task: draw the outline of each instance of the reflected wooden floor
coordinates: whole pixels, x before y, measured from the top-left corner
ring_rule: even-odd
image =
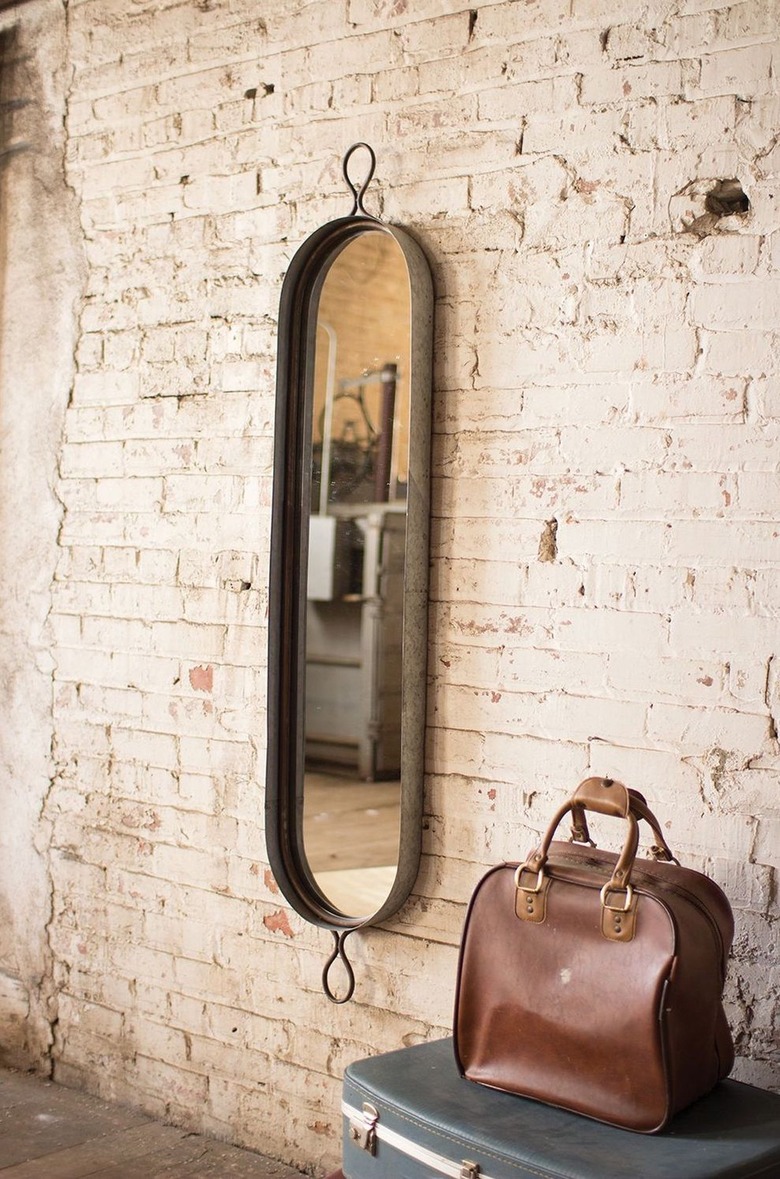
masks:
[[[376,912],[388,896],[396,874],[396,865],[329,871],[317,871],[315,875],[317,882],[325,894],[341,911],[352,915],[367,916]]]
[[[308,859],[314,871],[344,870],[385,866],[397,863],[400,813],[400,784],[397,780],[388,782],[365,782],[329,774],[307,772],[305,788],[304,837]]]
[[[160,1123],[143,1114],[104,1103],[85,1094],[27,1074],[9,1070],[0,1070],[0,1177],[6,1179],[186,1179],[302,1179],[301,1173],[256,1153]]]
[[[387,895],[395,875],[398,856],[400,812],[400,781],[366,782],[333,774],[307,772],[305,785],[304,842],[310,865],[320,886],[342,911],[354,914],[374,913]]]

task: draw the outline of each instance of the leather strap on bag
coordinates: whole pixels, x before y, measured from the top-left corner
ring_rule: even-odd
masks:
[[[585,839],[589,841],[585,816],[586,810],[623,819],[628,823],[628,833],[610,878],[601,890],[601,932],[608,940],[623,942],[632,940],[635,932],[637,904],[630,880],[639,844],[638,817],[649,822],[658,841],[658,849],[665,858],[673,859],[655,818],[640,794],[611,779],[593,777],[582,782],[573,796],[555,814],[539,847],[515,872],[516,897],[515,912],[520,920],[541,924],[546,919],[551,877],[545,871],[551,842],[562,819],[571,811],[573,818],[573,829],[576,833],[585,832]]]
[[[571,833],[571,842],[580,842],[592,846],[596,846],[590,836],[585,813],[586,806],[591,810],[601,809],[590,805],[578,796],[583,789],[586,796],[590,793],[593,783],[611,783],[611,786],[619,786],[628,793],[630,808],[637,818],[642,819],[650,826],[655,837],[655,842],[650,849],[651,856],[656,860],[679,863],[665,839],[658,820],[648,806],[644,796],[638,791],[632,788],[628,788],[611,779],[588,778],[583,782],[571,800],[571,812],[572,816]],[[609,787],[601,786],[602,791]]]
[[[584,780],[577,788],[569,804],[572,809],[578,806],[596,813],[622,818],[627,818],[631,809],[631,793],[623,783],[609,778],[591,777]]]

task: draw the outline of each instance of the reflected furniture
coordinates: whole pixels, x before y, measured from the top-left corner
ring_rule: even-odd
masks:
[[[352,768],[359,779],[367,781],[399,777],[401,762],[401,649],[406,518],[404,506],[383,504],[342,505],[336,515],[310,517],[309,585],[305,679],[305,764]],[[355,580],[344,584],[333,569],[356,570]]]

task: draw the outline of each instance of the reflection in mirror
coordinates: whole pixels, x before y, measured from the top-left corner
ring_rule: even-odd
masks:
[[[397,872],[400,831],[402,620],[409,447],[409,396],[411,296],[406,259],[395,238],[379,230],[366,232],[348,242],[327,270],[318,301],[313,372],[308,586],[306,619],[303,823],[303,851],[318,887],[340,912],[367,916],[377,911],[389,893]]]

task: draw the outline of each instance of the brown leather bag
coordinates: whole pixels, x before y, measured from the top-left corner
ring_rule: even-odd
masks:
[[[730,905],[720,888],[706,876],[678,865],[642,796],[611,779],[588,778],[554,817],[540,846],[521,864],[502,864],[484,875],[471,898],[461,945],[454,1022],[455,1053],[461,1073],[475,1082],[535,1099],[624,1128],[649,1133],[662,1129],[672,1115],[709,1091],[733,1066],[733,1044],[722,1006],[722,989],[734,929]],[[621,855],[597,850],[589,840],[586,811],[622,818],[628,827]],[[653,860],[636,861],[639,819],[649,823],[654,835]],[[552,842],[557,826],[570,811],[574,843]]]

